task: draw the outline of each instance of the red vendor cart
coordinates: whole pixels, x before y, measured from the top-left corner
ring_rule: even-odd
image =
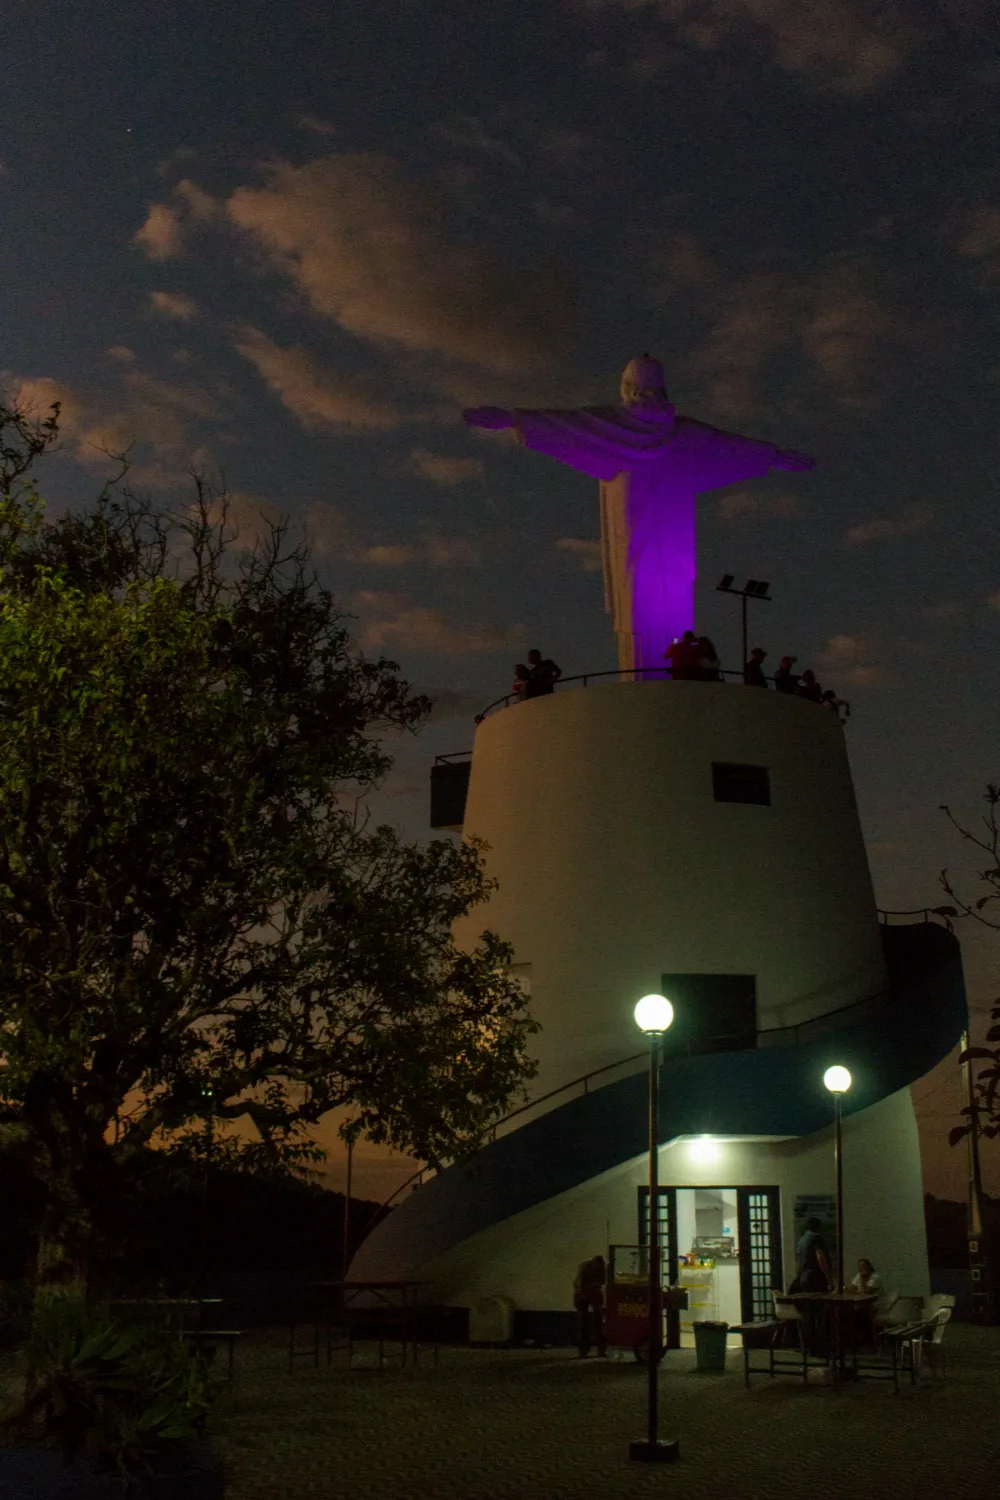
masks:
[[[649,1340],[649,1287],[647,1247],[632,1245],[611,1245],[608,1250],[605,1323],[606,1342],[609,1348],[630,1350],[640,1362],[647,1362]],[[688,1305],[686,1289],[663,1284],[662,1295],[664,1324],[661,1335],[661,1349],[678,1344],[677,1313]]]

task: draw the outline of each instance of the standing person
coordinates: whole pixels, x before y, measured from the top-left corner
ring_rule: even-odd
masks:
[[[697,639],[698,658],[697,673],[699,680],[708,681],[721,681],[721,662],[713,643],[706,635]]]
[[[664,654],[665,660],[669,663],[673,680],[691,680],[698,669],[698,643],[693,631],[688,630],[683,633],[682,637],[671,644]]]
[[[580,1264],[573,1285],[573,1304],[578,1316],[578,1353],[581,1358],[588,1357],[592,1343],[596,1344],[598,1355],[602,1357],[606,1354],[606,1343],[604,1327],[604,1290],[606,1275],[606,1267],[603,1255],[597,1255]]]
[[[814,673],[810,668],[802,673],[800,682],[797,690],[798,695],[818,704],[822,701],[822,693],[821,686],[817,680]]]
[[[792,672],[792,668],[797,658],[793,656],[783,656],[775,673],[774,678],[775,690],[787,694],[797,694],[799,683],[799,675]]]
[[[797,1274],[789,1290],[794,1291],[826,1293],[832,1286],[832,1274],[827,1246],[822,1234],[822,1223],[818,1217],[812,1216],[806,1222],[805,1229],[796,1245]]]
[[[530,690],[532,689],[531,674],[526,664],[518,663],[515,667],[515,679],[513,685],[512,692],[517,695],[518,701],[524,701],[535,694]]]
[[[763,669],[762,664],[767,654],[762,648],[754,648],[744,667],[744,685],[758,687],[766,689],[768,685]]]
[[[532,649],[528,654],[528,666],[534,691],[529,696],[540,696],[550,694],[554,691],[555,682],[562,676],[562,670],[552,659],[544,658],[538,649]]]
[[[850,715],[850,704],[845,700],[841,700],[833,690],[827,690],[822,693],[821,700],[821,705],[834,713],[842,725]]]

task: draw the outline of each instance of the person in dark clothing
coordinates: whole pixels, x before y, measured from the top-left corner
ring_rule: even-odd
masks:
[[[840,699],[834,690],[827,690],[822,693],[821,704],[835,715],[840,723],[845,723],[850,714],[850,705],[848,701]]]
[[[665,659],[669,664],[673,680],[691,680],[696,678],[699,666],[699,646],[693,631],[684,631],[681,638],[670,645],[665,653]]]
[[[573,1302],[578,1318],[578,1351],[580,1357],[588,1357],[592,1343],[596,1344],[598,1355],[602,1357],[606,1354],[606,1341],[604,1329],[604,1289],[606,1277],[606,1265],[602,1254],[585,1261],[579,1266],[573,1287]]]
[[[530,671],[527,665],[519,662],[515,667],[515,678],[512,691],[517,695],[518,701],[524,701],[528,698],[536,695],[534,691]]]
[[[721,662],[715,647],[710,638],[704,636],[697,638],[698,664],[696,668],[696,675],[698,680],[707,681],[721,681]]]
[[[797,1274],[789,1290],[794,1291],[826,1293],[831,1289],[833,1279],[827,1246],[822,1234],[822,1223],[818,1217],[813,1216],[806,1221],[805,1230],[796,1245]]]
[[[775,673],[774,679],[775,689],[779,692],[787,694],[796,694],[799,686],[799,676],[791,670],[796,660],[795,656],[783,656]]]
[[[562,670],[552,659],[544,658],[538,649],[532,649],[528,654],[528,666],[532,685],[535,690],[527,695],[532,697],[550,694],[554,691],[555,682],[562,676]]]
[[[768,684],[763,669],[762,664],[767,654],[762,648],[754,648],[744,667],[744,681],[745,685],[763,688],[767,688]]]
[[[818,704],[822,701],[822,693],[821,686],[811,669],[807,669],[802,675],[797,691],[798,695]]]

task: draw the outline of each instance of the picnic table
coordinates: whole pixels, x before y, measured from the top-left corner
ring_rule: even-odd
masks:
[[[409,1350],[416,1365],[418,1356],[418,1317],[420,1291],[428,1282],[404,1278],[390,1279],[372,1280],[321,1280],[307,1283],[306,1290],[318,1294],[320,1306],[316,1319],[313,1344],[305,1349],[296,1350],[294,1341],[295,1325],[289,1327],[289,1364],[300,1355],[310,1356],[318,1364],[321,1329],[325,1329],[327,1364],[331,1360],[336,1332],[343,1331],[348,1354],[348,1363],[352,1363],[357,1332],[373,1331],[379,1346],[379,1369],[384,1369],[387,1335],[391,1335],[390,1343],[399,1341],[402,1365],[406,1366]]]
[[[215,1297],[175,1296],[157,1296],[117,1298],[110,1303],[112,1309],[126,1309],[136,1313],[148,1312],[169,1326],[176,1326],[180,1336],[194,1330],[186,1328],[188,1314],[194,1312],[198,1323],[202,1322],[203,1310],[221,1305],[223,1299]]]
[[[236,1342],[243,1336],[243,1329],[210,1327],[206,1325],[205,1315],[207,1310],[220,1307],[224,1299],[216,1297],[175,1296],[152,1296],[114,1299],[110,1305],[112,1309],[130,1310],[134,1315],[150,1314],[151,1318],[177,1334],[179,1339],[206,1352],[212,1357],[218,1346],[225,1344],[227,1359],[227,1377],[231,1381],[233,1377]]]

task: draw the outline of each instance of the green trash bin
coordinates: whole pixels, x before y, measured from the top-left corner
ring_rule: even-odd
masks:
[[[729,1325],[725,1322],[711,1321],[695,1321],[692,1325],[695,1339],[696,1359],[696,1367],[698,1371],[713,1372],[724,1372],[726,1367],[727,1338]]]

